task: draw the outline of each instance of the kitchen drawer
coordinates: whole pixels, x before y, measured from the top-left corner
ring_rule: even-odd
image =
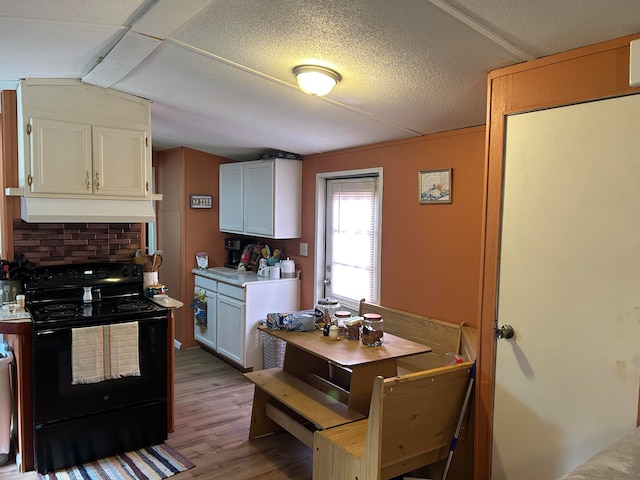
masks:
[[[218,294],[222,295],[243,301],[245,300],[245,289],[241,287],[232,286],[232,285],[224,283],[218,283]]]
[[[204,289],[215,292],[218,291],[218,282],[215,280],[198,275],[195,275],[195,287],[203,288]]]

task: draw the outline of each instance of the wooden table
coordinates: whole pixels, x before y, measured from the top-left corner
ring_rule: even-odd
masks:
[[[430,347],[386,333],[383,338],[383,345],[376,347],[367,347],[359,341],[350,341],[341,336],[339,340],[333,340],[324,336],[320,330],[308,332],[296,332],[281,330],[272,330],[263,326],[258,329],[286,342],[283,370],[324,391],[329,387],[334,393],[337,386],[344,390],[340,397],[350,408],[367,415],[375,376],[392,377],[397,375],[397,359],[399,358],[432,351]]]

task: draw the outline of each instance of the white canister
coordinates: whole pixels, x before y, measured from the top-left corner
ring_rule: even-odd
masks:
[[[280,267],[281,272],[280,276],[283,278],[293,278],[296,276],[295,267],[295,261],[288,259],[280,261]]]
[[[151,272],[143,272],[143,288],[146,289],[149,285],[153,285],[158,284],[158,271],[155,271]]]
[[[271,278],[280,279],[281,269],[280,265],[276,265],[269,267],[270,269],[270,276]]]
[[[196,255],[196,263],[198,268],[201,269],[207,269],[208,267],[208,253],[206,252],[197,252]]]

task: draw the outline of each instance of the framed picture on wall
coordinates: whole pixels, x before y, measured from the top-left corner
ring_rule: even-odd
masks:
[[[452,204],[451,195],[452,168],[446,168],[444,169],[438,169],[419,171],[419,176],[418,180],[419,184],[419,204]]]

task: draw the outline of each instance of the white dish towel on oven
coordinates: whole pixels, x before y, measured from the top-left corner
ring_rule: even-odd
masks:
[[[120,378],[126,376],[140,376],[138,341],[138,322],[125,323],[78,328],[72,328],[72,384],[95,383],[110,379]]]

